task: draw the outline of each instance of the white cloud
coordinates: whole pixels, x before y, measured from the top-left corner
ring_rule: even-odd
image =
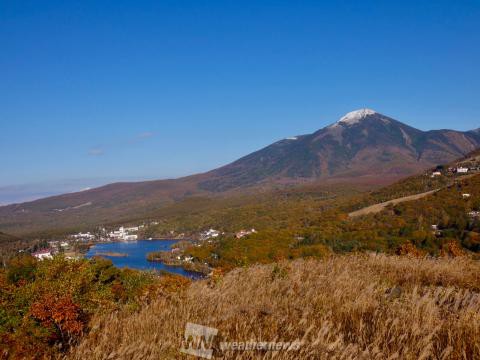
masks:
[[[149,131],[141,133],[136,136],[136,139],[145,139],[153,137],[155,134],[152,132],[147,132]]]
[[[101,144],[88,150],[88,155],[96,157],[100,156],[104,156],[106,148],[110,153],[110,151],[120,147],[125,147],[126,144],[132,146],[136,144],[144,141],[155,136],[155,132],[145,131],[146,132],[139,133],[127,139],[114,141],[108,144]]]
[[[93,148],[88,151],[88,155],[93,156],[100,156],[104,155],[104,150],[101,148]]]

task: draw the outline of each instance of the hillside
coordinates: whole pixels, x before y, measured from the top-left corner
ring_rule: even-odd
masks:
[[[384,210],[389,206],[397,205],[398,204],[409,201],[417,200],[424,197],[433,194],[440,189],[436,189],[425,192],[413,195],[406,196],[399,198],[376,204],[368,206],[359,210],[354,211],[348,214],[349,216],[353,218],[366,215],[373,214],[380,212]]]
[[[69,359],[188,359],[178,350],[189,345],[182,342],[187,322],[218,329],[218,333],[206,347],[212,349],[215,359],[475,359],[480,357],[477,335],[480,331],[479,263],[468,259],[421,259],[380,255],[362,255],[358,256],[339,256],[321,260],[300,260],[234,270],[224,276],[193,283],[183,291],[159,298],[136,313],[125,311],[98,317],[92,323],[92,330],[70,354]],[[226,342],[249,342],[286,342],[298,344],[289,351],[225,350]]]
[[[219,228],[224,231],[231,232],[242,227],[251,227],[284,229],[293,223],[315,218],[321,213],[329,209],[340,214],[345,214],[372,205],[393,200],[397,198],[416,196],[422,193],[429,193],[433,190],[443,188],[464,176],[445,176],[431,177],[432,168],[428,172],[408,177],[387,186],[377,186],[372,190],[372,183],[358,183],[354,184],[338,182],[331,184],[320,181],[313,182],[307,185],[299,185],[289,188],[281,188],[259,194],[230,196],[226,198],[215,198],[198,196],[180,201],[152,213],[153,217],[161,219],[161,223],[154,231],[158,234],[166,233],[171,229],[182,232],[198,231],[210,227]],[[475,151],[460,159],[443,166],[447,167],[455,167],[475,159],[480,164],[480,151]]]
[[[113,267],[111,262],[102,258],[71,260],[59,256],[51,260],[38,261],[24,253],[10,261],[5,268],[0,268],[0,348],[4,359],[188,359],[179,350],[190,346],[183,340],[187,322],[217,328],[216,337],[206,344],[218,359],[298,359],[302,358],[383,359],[391,358],[410,359],[477,359],[480,355],[476,335],[480,330],[479,262],[468,257],[446,258],[420,258],[369,253],[287,261],[239,268],[226,273],[217,270],[212,277],[193,282],[179,276],[161,275]],[[227,342],[249,342],[254,341],[296,344],[289,351],[241,350],[227,349]]]
[[[425,174],[414,176],[370,193],[325,193],[321,196],[318,188],[298,188],[294,190],[271,193],[237,206],[216,200],[197,213],[195,204],[190,203],[184,212],[171,211],[163,217],[164,221],[156,227],[160,233],[172,229],[184,232],[199,230],[211,227],[217,228],[226,233],[220,240],[190,250],[189,254],[215,266],[228,268],[245,264],[308,256],[321,256],[329,253],[372,250],[392,253],[410,244],[424,253],[435,254],[452,251],[452,247],[476,253],[480,251],[480,222],[476,212],[480,210],[480,173],[460,176],[446,173],[435,178]],[[394,201],[377,212],[349,218],[349,213],[360,208],[406,196],[405,202]],[[237,240],[233,234],[243,228],[249,229],[253,227],[259,232]],[[479,156],[474,152],[470,156],[450,165],[464,164]],[[175,207],[180,210],[180,203]]]
[[[229,196],[262,191],[307,183],[338,184],[367,184],[371,187],[388,184],[436,165],[449,162],[464,155],[480,146],[480,135],[477,131],[463,132],[448,130],[421,131],[368,109],[363,109],[347,114],[335,123],[312,134],[285,139],[218,169],[205,173],[178,179],[131,183],[117,183],[90,190],[57,196],[26,203],[0,207],[0,230],[16,234],[23,234],[54,229],[65,231],[91,227],[99,224],[145,217],[181,200],[194,196]]]
[[[15,237],[11,235],[10,235],[0,232],[0,243],[7,243],[9,242],[18,240],[19,239]]]

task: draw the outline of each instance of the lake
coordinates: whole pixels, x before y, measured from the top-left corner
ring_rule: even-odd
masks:
[[[159,262],[150,262],[146,260],[147,253],[155,251],[167,251],[171,249],[171,245],[179,241],[177,240],[137,240],[137,241],[102,243],[97,244],[91,247],[86,255],[87,259],[94,256],[98,253],[124,253],[129,256],[120,257],[101,255],[101,256],[110,260],[115,266],[120,268],[127,267],[132,269],[145,270],[162,270],[181,275],[194,279],[201,278],[201,275],[197,273],[184,270],[183,267],[169,266]]]

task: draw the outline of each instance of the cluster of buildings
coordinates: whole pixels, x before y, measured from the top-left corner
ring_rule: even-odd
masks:
[[[115,230],[109,232],[104,228],[97,229],[95,233],[87,232],[81,232],[70,235],[64,240],[49,241],[48,243],[49,247],[33,252],[32,255],[39,260],[50,259],[57,253],[62,252],[67,255],[66,251],[70,250],[74,243],[106,242],[115,241],[134,241],[138,239],[137,232],[142,229],[146,225],[141,225],[137,226],[127,227],[122,226]],[[65,257],[69,258],[71,257],[67,256]]]
[[[188,255],[177,255],[176,258],[178,260],[184,262],[192,263],[194,259],[192,256]]]
[[[60,241],[57,240],[53,241],[49,241],[48,243],[51,249],[62,250],[68,250],[70,247],[70,243],[67,241]]]
[[[143,225],[138,225],[140,226],[128,227],[124,227],[122,226],[116,230],[114,230],[109,233],[108,232],[108,237],[113,240],[128,241],[136,241],[138,238],[137,232],[145,226]]]
[[[467,214],[472,218],[476,219],[480,218],[480,211],[471,211]]]
[[[472,210],[467,213],[468,216],[473,219],[480,219],[480,211],[476,210]],[[437,236],[440,236],[442,232],[439,228],[439,226],[435,224],[434,223],[431,227],[432,233]],[[471,198],[472,195],[469,193],[462,193],[462,199],[463,199],[467,200]]]
[[[480,171],[480,166],[468,166],[470,167],[464,166],[459,166],[457,167],[449,167],[446,171],[446,173],[451,174],[467,174],[470,172],[475,172]],[[443,175],[442,169],[440,168],[435,169],[430,175],[432,178]]]
[[[200,233],[200,241],[211,240],[209,241],[210,243],[212,239],[218,238],[220,235],[224,235],[224,233],[214,229],[210,229]],[[257,232],[254,228],[247,230],[243,229],[235,233],[235,238],[239,239]]]
[[[80,232],[68,235],[67,237],[61,240],[49,241],[48,246],[30,254],[39,260],[52,259],[57,253],[63,253],[66,258],[78,258],[79,256],[77,245],[84,246],[96,242],[127,241],[136,241],[139,237],[138,232],[145,228],[145,227],[158,225],[159,221],[152,221],[140,225],[132,226],[120,226],[119,228],[110,230],[103,227],[96,228],[93,232]],[[216,237],[220,235],[220,233],[213,230],[208,233],[207,237]],[[184,233],[178,236],[184,237]],[[183,260],[188,261],[188,259],[182,259]]]
[[[213,229],[210,229],[200,233],[200,240],[204,241],[205,240],[213,239],[219,237],[221,234],[221,232],[217,230]]]
[[[96,233],[86,232],[84,233],[80,232],[76,234],[70,235],[69,238],[76,241],[87,242],[95,241],[98,242],[121,241],[134,241],[138,239],[137,232],[145,227],[145,225],[140,225],[136,226],[126,227],[122,226],[114,230],[108,231],[104,228],[99,228]]]
[[[58,241],[60,240],[48,241],[48,248],[46,248],[33,252],[32,255],[39,260],[52,259],[55,254],[59,253],[63,253],[67,254],[67,253],[71,248],[71,243],[67,240]],[[71,258],[71,256],[66,256],[67,258]]]
[[[80,232],[79,233],[71,235],[70,237],[78,241],[88,241],[93,240],[97,237],[89,232],[84,233]]]
[[[33,252],[32,255],[39,260],[52,259],[54,255],[60,253],[64,253],[66,258],[70,259],[74,257],[70,251],[71,249],[71,243],[66,240],[60,241],[56,240],[54,241],[49,241],[48,243],[49,247]]]
[[[460,165],[457,167],[450,167],[446,170],[451,173],[465,174],[471,172],[476,172],[480,171],[480,163],[476,163],[476,162],[468,165],[466,164]]]
[[[42,249],[31,254],[35,257],[35,258],[39,260],[52,259],[55,252],[52,250],[54,249]]]

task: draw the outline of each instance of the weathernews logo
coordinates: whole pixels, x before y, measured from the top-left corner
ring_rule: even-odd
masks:
[[[184,338],[182,346],[180,350],[183,353],[208,359],[211,359],[213,355],[213,342],[218,333],[218,329],[191,323],[187,323],[185,330]],[[282,351],[299,351],[304,342],[297,340],[290,342],[267,342],[250,340],[248,341],[220,342],[218,350],[222,352],[229,351],[271,351],[275,352]]]
[[[187,323],[185,330],[184,339],[182,346],[183,347],[179,350],[183,353],[192,355],[208,359],[212,359],[213,349],[213,341],[218,332],[218,329],[208,327],[191,323]]]

